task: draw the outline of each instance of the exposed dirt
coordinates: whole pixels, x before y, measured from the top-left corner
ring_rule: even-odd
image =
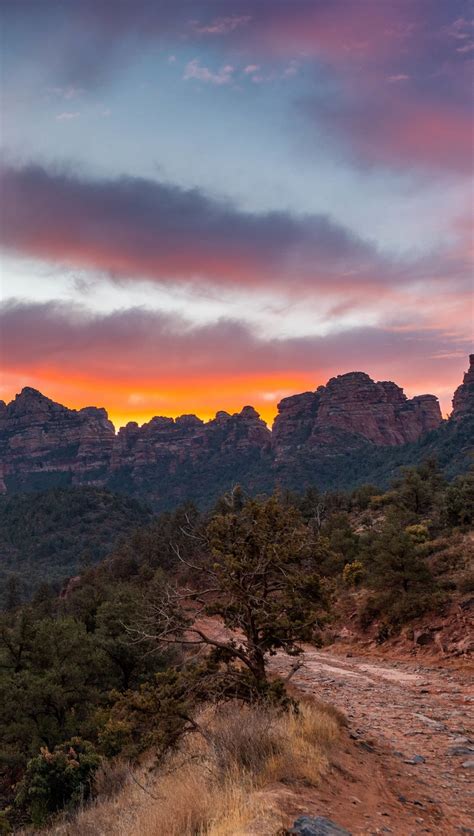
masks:
[[[474,682],[472,668],[466,660],[458,660],[459,668],[446,667],[434,660],[397,660],[370,656],[367,647],[360,656],[352,646],[343,657],[340,645],[326,651],[307,646],[302,658],[302,667],[291,677],[291,686],[297,694],[305,694],[335,706],[346,715],[348,726],[343,748],[332,763],[324,785],[300,790],[295,794],[291,787],[275,790],[275,801],[291,820],[302,814],[326,816],[347,829],[355,836],[384,833],[408,836],[429,833],[445,836],[462,833],[474,836]],[[278,653],[269,663],[275,673],[286,676],[295,660]],[[212,619],[202,625],[217,638],[227,632]],[[270,833],[262,829],[254,833]]]
[[[326,786],[299,799],[299,814],[303,810],[314,815],[326,815],[355,834],[393,833],[402,836],[426,833],[445,834],[474,833],[474,687],[467,673],[405,662],[382,662],[356,656],[342,658],[330,652],[306,648],[303,667],[292,678],[294,688],[330,703],[341,709],[347,717],[349,735],[345,752],[333,767]],[[285,673],[292,665],[282,655],[271,663],[275,671]]]

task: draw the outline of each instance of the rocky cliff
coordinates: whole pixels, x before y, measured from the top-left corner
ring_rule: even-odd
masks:
[[[190,499],[206,503],[238,481],[250,491],[268,490],[278,483],[284,487],[312,483],[335,484],[331,474],[335,467],[331,462],[339,456],[339,470],[349,466],[356,475],[364,470],[355,461],[385,451],[425,439],[427,433],[444,426],[436,396],[422,395],[409,399],[394,382],[375,382],[364,372],[350,372],[333,378],[315,391],[292,396],[281,401],[272,432],[250,405],[238,413],[219,412],[213,420],[204,422],[192,414],[176,418],[156,417],[142,426],[131,422],[116,434],[105,410],[94,407],[72,410],[54,402],[37,391],[27,387],[8,405],[0,401],[0,492],[12,493],[25,490],[39,490],[57,485],[80,484],[105,485],[122,492],[145,497],[156,507],[169,507]],[[454,397],[453,426],[461,419],[474,414],[474,355],[471,365]]]
[[[0,401],[0,458],[3,484],[13,489],[24,487],[41,487],[46,473],[74,475],[74,482],[104,483],[115,441],[115,428],[108,418],[105,409],[90,407],[75,411],[56,403],[30,387],[25,387],[8,406]]]
[[[453,399],[453,409],[451,417],[455,420],[461,419],[468,415],[474,414],[474,354],[471,354],[469,358],[470,362],[469,369],[464,375],[463,382],[456,390]]]
[[[437,398],[432,395],[423,395],[408,399],[401,388],[394,383],[386,381],[376,383],[364,372],[351,372],[330,379],[326,386],[320,386],[316,391],[285,398],[278,406],[278,413],[273,430],[273,443],[278,456],[285,455],[292,447],[304,445],[310,448],[338,442],[342,434],[353,437],[352,444],[366,440],[376,445],[399,445],[417,440],[423,434],[439,426],[442,418]]]

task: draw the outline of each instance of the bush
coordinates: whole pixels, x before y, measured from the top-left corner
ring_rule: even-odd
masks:
[[[74,738],[58,746],[52,752],[46,747],[41,748],[40,753],[29,761],[16,800],[17,805],[27,810],[34,825],[41,826],[51,814],[65,807],[74,807],[90,795],[92,779],[100,763],[100,757],[91,744],[78,738]]]
[[[366,630],[379,615],[380,615],[381,607],[379,600],[372,596],[367,599],[363,605],[359,613],[359,623],[363,630]]]
[[[263,832],[278,833],[289,818],[274,805],[275,784],[294,784],[296,791],[320,783],[334,754],[340,746],[342,718],[333,708],[304,699],[296,712],[233,703],[203,706],[195,718],[201,733],[183,737],[174,751],[170,751],[158,770],[150,768],[150,759],[145,757],[130,770],[130,777],[119,794],[112,798],[98,798],[71,817],[61,819],[51,832],[51,836],[115,836],[120,833],[129,836],[185,836],[234,834]]]
[[[117,760],[108,761],[104,759],[100,764],[94,775],[93,782],[93,795],[103,800],[113,798],[121,792],[129,779],[130,771],[129,764],[125,761],[121,760]]]
[[[429,534],[426,525],[420,524],[414,524],[407,527],[405,531],[415,544],[418,545],[424,544],[428,540]]]
[[[368,599],[359,614],[359,621],[363,629],[367,629],[377,618],[383,617],[376,636],[376,642],[381,643],[391,637],[401,625],[419,617],[431,610],[439,610],[445,604],[446,598],[443,592],[439,590],[422,592],[418,590],[402,594],[393,591],[383,592]]]
[[[354,561],[345,565],[343,571],[343,581],[346,586],[350,586],[357,587],[362,581],[365,574],[364,567],[361,561]]]

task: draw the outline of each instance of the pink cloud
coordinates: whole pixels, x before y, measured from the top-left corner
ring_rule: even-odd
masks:
[[[383,261],[374,248],[323,214],[296,218],[285,212],[255,214],[238,210],[229,203],[213,199],[196,190],[184,190],[172,185],[138,178],[123,178],[99,181],[86,180],[33,166],[22,169],[4,169],[1,175],[4,204],[0,236],[5,247],[22,254],[72,266],[102,271],[123,278],[146,277],[152,280],[206,283],[238,287],[280,286],[288,289],[314,285],[322,292],[325,285],[333,293],[337,288],[346,289],[357,282],[358,290],[380,284],[380,275],[393,273],[394,268]]]
[[[332,375],[352,370],[366,371],[376,379],[392,379],[406,387],[411,394],[442,391],[450,395],[460,381],[469,349],[468,341],[437,329],[400,331],[378,328],[356,328],[325,336],[263,340],[241,321],[223,320],[212,325],[196,326],[174,315],[140,309],[124,310],[106,315],[62,303],[24,303],[11,300],[0,309],[1,333],[5,348],[3,359],[5,377],[12,381],[25,380],[31,385],[65,390],[71,383],[89,393],[88,400],[94,402],[105,390],[124,404],[135,393],[171,393],[168,409],[174,412],[195,410],[197,401],[208,410],[226,407],[223,398],[240,399],[242,407],[250,398],[270,414],[283,393],[289,394],[324,383]],[[132,411],[138,412],[136,397],[132,402]],[[165,356],[166,363],[156,362]],[[449,409],[449,399],[443,407]]]
[[[325,127],[331,137],[336,136],[341,146],[354,156],[366,163],[408,168],[413,166],[463,172],[472,172],[474,139],[472,114],[458,103],[441,103],[429,99],[421,100],[411,91],[405,89],[401,92],[397,83],[386,90],[383,95],[377,96],[374,89],[354,88],[348,92],[343,106],[331,102],[328,107],[318,102],[307,105],[307,112],[313,115],[316,123]]]

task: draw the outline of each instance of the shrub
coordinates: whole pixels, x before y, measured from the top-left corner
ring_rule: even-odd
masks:
[[[458,579],[457,584],[458,588],[461,593],[467,593],[474,592],[474,572],[467,572]]]
[[[275,782],[312,786],[319,783],[340,740],[341,719],[335,709],[305,699],[297,711],[245,705],[236,702],[202,707],[195,719],[201,733],[183,737],[174,751],[170,751],[158,770],[150,768],[150,761],[145,757],[135,766],[119,795],[112,798],[97,798],[73,817],[63,817],[50,832],[50,836],[116,836],[121,833],[130,836],[198,836],[233,836],[241,833],[280,832],[288,818],[274,806]]]
[[[425,543],[428,539],[429,535],[426,525],[420,524],[414,524],[407,527],[405,531],[415,544],[418,545]]]
[[[55,747],[52,753],[47,747],[41,748],[40,753],[29,761],[16,800],[17,804],[27,810],[34,825],[39,826],[43,824],[49,815],[65,807],[73,807],[90,795],[92,779],[100,763],[100,757],[91,744],[78,738],[74,738],[69,741]]]
[[[121,792],[129,779],[130,771],[129,765],[126,761],[120,760],[107,761],[106,759],[102,760],[93,777],[93,795],[102,799],[108,799],[113,798]]]
[[[357,587],[362,581],[365,574],[364,567],[361,561],[354,561],[345,565],[343,571],[343,581],[346,586],[350,586]]]

